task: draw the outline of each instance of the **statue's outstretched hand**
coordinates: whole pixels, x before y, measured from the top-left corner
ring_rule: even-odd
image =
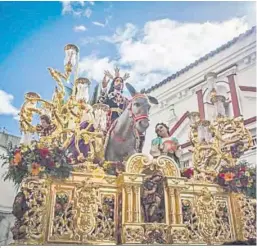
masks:
[[[108,81],[106,77],[107,77],[106,73],[105,75],[102,82],[102,87],[105,88],[107,87],[110,80],[109,78]]]

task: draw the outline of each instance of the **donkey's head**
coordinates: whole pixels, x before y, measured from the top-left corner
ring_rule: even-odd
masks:
[[[135,127],[139,133],[141,133],[145,132],[149,125],[149,119],[148,119],[150,107],[151,107],[150,103],[153,104],[158,104],[158,100],[156,98],[143,94],[138,93],[134,88],[133,86],[126,82],[126,86],[132,97],[128,107],[129,113],[133,120]]]

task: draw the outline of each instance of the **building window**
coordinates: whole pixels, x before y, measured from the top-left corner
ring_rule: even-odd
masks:
[[[190,161],[188,160],[183,161],[181,162],[181,166],[182,168],[180,169],[184,169],[189,167],[190,163]]]

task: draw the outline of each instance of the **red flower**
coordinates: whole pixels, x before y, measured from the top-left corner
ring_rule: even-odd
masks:
[[[41,156],[41,157],[46,158],[48,156],[49,152],[48,148],[42,148],[38,150],[40,151],[39,152]]]
[[[194,173],[193,168],[189,168],[187,169],[182,173],[184,177],[191,178],[193,175],[193,171]]]
[[[225,176],[225,174],[224,173],[220,173],[219,176],[219,177],[224,178]]]

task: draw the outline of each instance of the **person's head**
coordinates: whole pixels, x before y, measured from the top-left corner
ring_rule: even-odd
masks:
[[[169,128],[166,124],[162,123],[158,123],[155,128],[155,131],[158,137],[165,138],[170,136],[169,133]]]
[[[154,173],[151,180],[154,182],[158,182],[162,180],[163,176],[161,172],[158,171]]]
[[[47,128],[51,123],[49,116],[45,115],[41,115],[43,116],[40,116],[41,125],[43,128]]]
[[[115,90],[117,90],[123,92],[124,82],[124,80],[120,77],[115,77],[112,82],[111,85],[109,92],[111,92]]]

